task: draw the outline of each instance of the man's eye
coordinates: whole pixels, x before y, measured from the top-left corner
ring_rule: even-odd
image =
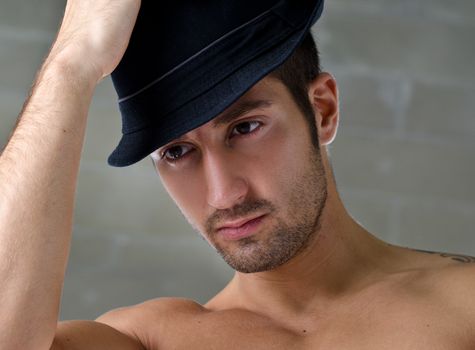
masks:
[[[234,128],[230,136],[239,135],[243,135],[251,133],[258,128],[261,124],[260,122],[256,121],[248,121],[237,124]]]
[[[164,158],[168,161],[174,162],[179,160],[187,154],[191,150],[191,146],[183,145],[178,145],[170,147],[163,152],[162,158]]]

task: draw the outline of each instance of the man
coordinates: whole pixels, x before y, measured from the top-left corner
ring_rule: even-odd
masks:
[[[94,321],[73,321],[57,323],[61,290],[69,249],[75,187],[88,107],[97,81],[114,71],[119,96],[123,91],[120,75],[126,61],[122,60],[140,7],[139,0],[69,0],[59,34],[41,71],[15,131],[0,159],[0,304],[2,311],[0,342],[2,349],[281,349],[475,349],[474,269],[471,258],[450,257],[424,253],[390,245],[375,238],[348,215],[338,195],[326,147],[335,137],[339,119],[336,82],[331,75],[319,71],[312,39],[307,35],[282,66],[260,79],[218,114],[165,142],[151,152],[156,169],[165,187],[189,221],[237,272],[227,286],[204,305],[180,298],[162,298],[108,312]],[[136,145],[146,139],[143,135],[109,160],[116,165],[134,162],[146,152]],[[133,110],[123,107],[124,118],[134,118]],[[123,101],[142,95],[130,91]]]

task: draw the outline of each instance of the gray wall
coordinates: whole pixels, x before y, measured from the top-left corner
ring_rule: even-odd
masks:
[[[475,187],[472,183],[475,178],[475,63],[475,2],[471,0],[327,0],[326,13],[314,29],[322,52],[324,68],[334,74],[339,82],[341,97],[341,118],[339,134],[330,149],[339,189],[352,215],[377,236],[392,243],[426,249],[475,254]],[[109,309],[161,296],[184,296],[204,302],[220,289],[233,274],[224,263],[188,225],[162,187],[148,159],[132,167],[121,169],[111,168],[106,163],[107,157],[120,138],[120,121],[111,84],[108,78],[98,88],[90,113],[77,194],[73,245],[65,284],[61,315],[62,319],[93,318]],[[0,0],[0,147],[5,144],[35,73],[48,49],[60,20],[65,0]]]

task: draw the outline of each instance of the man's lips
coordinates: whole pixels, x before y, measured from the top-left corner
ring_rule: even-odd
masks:
[[[221,225],[217,228],[217,231],[228,228],[238,228],[244,225],[250,221],[261,217],[265,215],[266,214],[261,214],[263,215],[260,215],[244,219],[233,221],[227,222]]]
[[[251,218],[247,218],[243,220],[231,222],[226,223],[217,230],[217,234],[218,234],[228,240],[238,240],[245,237],[252,235],[256,233],[262,222],[265,218],[266,214],[258,216]]]

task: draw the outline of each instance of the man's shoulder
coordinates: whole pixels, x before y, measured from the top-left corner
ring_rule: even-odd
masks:
[[[117,308],[107,312],[97,318],[95,321],[102,323],[114,328],[122,333],[138,340],[143,343],[156,342],[151,338],[151,334],[167,334],[164,330],[170,326],[177,325],[180,321],[184,320],[193,315],[207,311],[204,307],[197,302],[191,299],[178,297],[161,297],[154,299],[148,300],[141,303],[129,306]]]
[[[56,332],[52,349],[119,349],[136,350],[155,349],[165,341],[171,327],[177,330],[181,329],[182,322],[189,320],[190,316],[195,315],[203,309],[200,305],[192,300],[183,298],[159,298],[141,303],[136,305],[118,308],[107,312],[100,316],[95,321],[79,320],[65,321],[59,322]]]
[[[472,294],[475,289],[475,257],[456,253],[440,252],[418,250],[414,252],[422,254],[413,258],[417,262],[412,270],[406,276],[403,280],[406,284],[402,287],[412,291],[428,301],[445,307],[449,310],[458,314],[462,318],[467,317],[467,321],[475,328],[475,299]]]
[[[460,255],[453,255],[457,259],[461,258],[463,261],[456,261],[433,271],[429,276],[434,288],[432,295],[432,301],[440,306],[441,310],[447,310],[440,316],[445,318],[450,319],[453,325],[457,325],[457,331],[464,330],[466,336],[469,341],[475,343],[475,300],[474,296],[475,284],[475,264],[473,258],[467,256],[463,257]]]
[[[468,255],[453,253],[414,249],[410,249],[407,257],[412,263],[406,264],[407,270],[414,272],[413,277],[417,282],[429,284],[437,290],[440,288],[446,291],[454,291],[460,286],[475,287],[475,257]]]
[[[190,313],[205,311],[204,307],[197,302],[191,299],[179,297],[161,297],[142,302],[138,304],[114,309],[107,312],[97,318],[96,321],[106,323],[106,324],[119,322],[124,323],[132,323],[144,321],[149,322],[153,320],[159,320],[172,315],[169,314]]]
[[[162,312],[171,311],[181,311],[185,312],[190,311],[190,312],[197,311],[204,311],[203,306],[199,303],[192,299],[181,297],[158,297],[160,298],[151,299],[131,307],[137,311],[147,312],[154,311],[164,311]]]
[[[475,258],[456,254],[441,253],[448,257],[454,257],[455,260],[439,267],[429,270],[427,277],[432,282],[436,294],[442,298],[459,306],[463,309],[471,308],[471,314],[474,315],[474,322],[475,320],[475,299],[473,296],[473,292],[475,289]]]

